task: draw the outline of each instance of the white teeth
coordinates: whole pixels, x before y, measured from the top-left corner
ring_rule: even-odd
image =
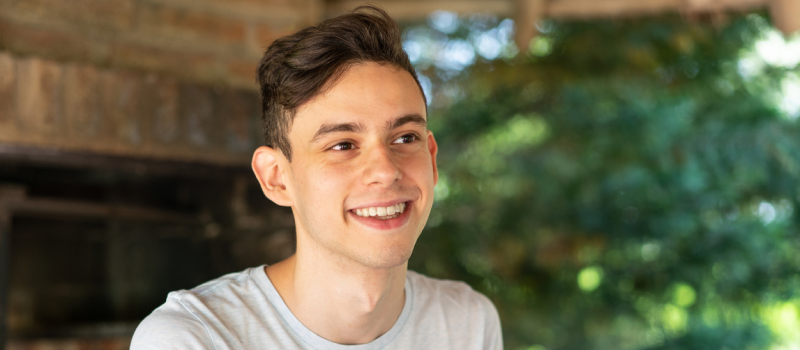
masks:
[[[387,218],[391,218],[396,217],[403,213],[406,207],[406,203],[399,203],[392,206],[384,207],[379,207],[361,208],[355,210],[356,215],[364,217],[376,217],[382,219]]]

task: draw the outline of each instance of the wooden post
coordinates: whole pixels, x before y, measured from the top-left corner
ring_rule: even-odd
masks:
[[[771,0],[770,7],[771,16],[776,27],[786,35],[800,31],[800,1],[796,0]]]
[[[10,244],[11,212],[0,205],[0,350],[5,350],[8,342],[8,327],[7,322],[9,315],[8,310],[9,278]]]
[[[535,26],[535,22],[545,17],[547,7],[546,0],[517,0],[516,31],[515,41],[523,58],[529,50],[530,41],[535,37],[538,32]]]
[[[26,191],[24,187],[5,185],[7,186],[0,186],[0,350],[5,350],[8,342],[8,320],[9,314],[8,310],[9,288],[10,261],[11,227],[12,212],[15,205],[24,199],[26,195]]]

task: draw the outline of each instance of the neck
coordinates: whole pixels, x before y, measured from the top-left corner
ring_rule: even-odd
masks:
[[[316,245],[304,235],[298,232],[297,253],[290,258],[267,268],[266,273],[289,308],[299,321],[317,335],[338,344],[364,344],[372,341],[388,331],[394,325],[402,311],[405,299],[404,290],[407,267],[407,262],[393,268],[376,268],[365,266],[351,259],[333,253]]]

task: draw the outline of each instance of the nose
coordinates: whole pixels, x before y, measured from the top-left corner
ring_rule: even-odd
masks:
[[[378,144],[369,149],[368,153],[365,158],[366,163],[363,175],[365,185],[378,185],[388,187],[392,185],[397,180],[402,179],[402,174],[395,158],[388,146],[384,144]]]

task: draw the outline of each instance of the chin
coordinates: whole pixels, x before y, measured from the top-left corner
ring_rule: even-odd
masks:
[[[388,269],[403,265],[408,261],[411,255],[413,247],[405,249],[402,249],[394,246],[393,248],[381,250],[373,250],[371,252],[352,258],[365,266],[373,268],[379,268]]]

